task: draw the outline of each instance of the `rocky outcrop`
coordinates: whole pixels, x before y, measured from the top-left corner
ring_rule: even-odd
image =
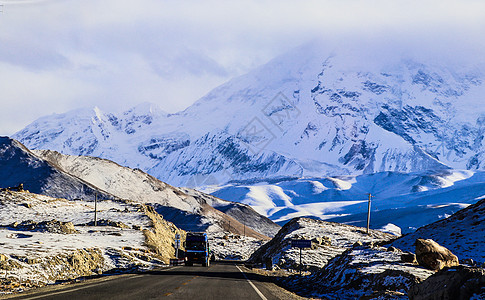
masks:
[[[267,264],[268,258],[275,267],[286,269],[299,269],[300,265],[298,248],[291,248],[290,244],[292,239],[304,239],[312,241],[312,248],[307,250],[303,251],[302,259],[303,269],[310,270],[316,270],[325,266],[329,260],[340,254],[357,242],[362,240],[365,244],[392,239],[392,235],[375,230],[371,230],[369,235],[366,234],[366,229],[348,225],[305,218],[295,218],[286,223],[273,239],[254,252],[249,261],[256,264]],[[359,245],[363,245],[362,241]]]
[[[120,228],[125,229],[129,228],[129,226],[120,221],[113,221],[109,219],[100,219],[102,220],[97,220],[96,225],[97,226],[108,226]],[[95,226],[95,222],[93,221],[81,225],[88,226]]]
[[[432,270],[440,270],[446,267],[451,267],[459,265],[459,261],[457,257],[446,248],[440,245],[434,241],[430,239],[417,239],[415,243],[416,249],[416,258],[419,265],[423,266]]]
[[[414,253],[406,252],[401,254],[401,261],[406,263],[417,264],[416,255]]]
[[[412,287],[408,293],[409,298],[413,300],[432,300],[451,299],[455,300],[476,299],[485,299],[485,269],[474,268],[463,266],[459,266],[457,267],[443,269],[422,282]]]
[[[20,192],[24,191],[23,183],[20,183],[18,186],[14,187],[0,188],[0,191],[16,191]]]
[[[306,276],[293,275],[281,280],[282,284],[291,290],[301,291],[302,295],[327,299],[404,299],[407,292],[411,287],[429,277],[433,272],[422,267],[402,264],[399,251],[388,251],[383,247],[376,247],[363,246],[356,248],[348,249],[340,255],[330,260],[325,267]]]
[[[9,226],[15,230],[26,231],[31,231],[46,232],[64,234],[69,234],[78,233],[74,226],[73,222],[64,222],[53,219],[49,221],[36,222],[32,220],[23,221],[20,223],[14,223]]]
[[[68,255],[63,258],[67,263],[62,263],[61,265],[68,269],[66,273],[70,274],[72,279],[82,276],[87,276],[100,272],[104,267],[104,259],[101,250],[96,248],[92,248],[90,249],[76,249],[73,253]]]
[[[466,259],[472,259],[477,262],[482,262],[485,256],[484,237],[481,233],[485,232],[485,199],[483,199],[465,208],[448,217],[420,228],[414,232],[403,236],[392,242],[392,245],[405,251],[415,251],[415,239],[431,239],[450,250],[454,254],[461,260]],[[464,189],[460,194],[466,194],[467,190]],[[480,191],[481,187],[476,189]]]
[[[157,254],[164,263],[169,264],[170,258],[174,258],[175,252],[174,237],[177,233],[181,235],[181,239],[185,241],[185,231],[179,229],[172,223],[166,221],[149,205],[142,205],[142,208],[145,214],[150,218],[152,225],[152,229],[143,229],[143,233],[145,237],[145,245],[151,250]]]
[[[0,269],[3,275],[0,281],[0,290],[7,293],[16,292],[36,287],[42,286],[47,282],[54,282],[75,279],[80,277],[98,274],[105,270],[105,260],[101,250],[97,248],[86,248],[82,249],[77,249],[71,252],[36,258],[15,256],[10,258],[4,257],[6,259],[0,262]],[[41,271],[37,275],[35,281],[27,276],[21,278],[17,275],[22,268],[24,272],[30,269]]]

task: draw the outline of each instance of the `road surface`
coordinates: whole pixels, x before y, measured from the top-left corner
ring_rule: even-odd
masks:
[[[252,274],[243,273],[241,267],[228,263],[216,263],[207,268],[196,265],[192,267],[179,266],[168,268],[163,270],[137,274],[131,274],[116,276],[109,276],[79,284],[42,288],[28,293],[15,296],[10,299],[67,299],[71,300],[84,299],[206,299],[253,299],[257,300],[288,299],[299,299],[299,298],[265,280],[263,276],[259,276]]]

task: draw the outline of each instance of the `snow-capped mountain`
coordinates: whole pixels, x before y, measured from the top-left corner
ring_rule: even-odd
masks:
[[[483,142],[485,127],[485,111],[481,105],[485,99],[485,69],[483,65],[470,66],[453,64],[441,61],[423,61],[410,56],[388,55],[385,59],[374,53],[344,49],[330,51],[319,41],[303,46],[277,58],[247,74],[232,80],[215,89],[184,111],[174,114],[168,114],[149,104],[143,104],[121,114],[102,112],[97,108],[80,110],[40,118],[13,136],[31,149],[52,149],[66,154],[100,156],[131,167],[139,168],[164,181],[179,186],[204,186],[233,180],[287,176],[321,176],[372,173],[382,171],[412,172],[433,169],[459,169],[484,170],[485,146]]]

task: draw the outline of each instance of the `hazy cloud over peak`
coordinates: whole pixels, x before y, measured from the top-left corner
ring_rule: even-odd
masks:
[[[114,0],[0,0],[3,7],[0,16],[0,89],[3,109],[0,118],[0,134],[12,134],[40,116],[84,106],[98,106],[105,111],[126,109],[144,101],[155,103],[168,112],[174,112],[185,108],[216,86],[235,76],[242,74],[274,57],[307,41],[316,38],[326,41],[330,47],[356,46],[383,52],[399,51],[425,57],[440,57],[456,61],[482,61],[485,47],[485,2],[478,0],[451,1],[413,0],[268,1],[169,1],[147,0],[134,1]]]

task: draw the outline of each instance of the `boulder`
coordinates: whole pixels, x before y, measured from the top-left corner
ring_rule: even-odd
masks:
[[[49,221],[45,221],[38,223],[35,229],[38,231],[45,232],[64,234],[71,234],[78,233],[78,232],[75,228],[72,222],[64,222],[53,219],[53,220]]]
[[[331,241],[330,237],[324,236],[320,237],[316,237],[311,240],[314,244],[326,246],[331,246]]]
[[[465,266],[456,266],[458,267],[447,268],[443,269],[429,277],[428,279],[411,287],[408,292],[408,297],[413,300],[433,300],[444,299],[463,300],[472,298],[473,295],[475,299],[484,299],[485,293],[485,270],[478,268],[473,268]]]
[[[414,253],[406,252],[401,254],[401,261],[405,263],[417,264],[416,255]]]
[[[417,262],[422,266],[429,269],[437,271],[442,269],[445,267],[453,267],[459,265],[459,261],[457,257],[449,250],[430,239],[417,239],[415,243],[416,251],[415,250]]]

